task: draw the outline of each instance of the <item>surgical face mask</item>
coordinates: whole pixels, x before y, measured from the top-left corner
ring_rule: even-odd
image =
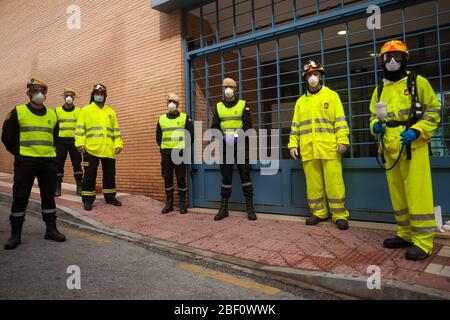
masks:
[[[313,88],[317,87],[320,81],[320,80],[318,76],[313,74],[313,75],[310,76],[307,81],[308,81],[309,86],[312,88]]]
[[[226,88],[224,94],[225,92],[225,97],[228,99],[230,99],[234,97],[234,90],[231,88]]]
[[[39,93],[33,95],[31,100],[35,103],[41,105],[39,104],[43,104],[46,98],[46,97],[43,93],[39,92]]]
[[[103,103],[105,99],[106,98],[102,95],[96,94],[98,95],[94,95],[94,101],[99,103]]]
[[[387,71],[392,72],[398,71],[400,69],[401,65],[401,63],[394,60],[396,59],[392,58],[391,59],[387,64],[386,62],[386,67]]]
[[[177,110],[177,106],[174,102],[170,102],[168,105],[168,108],[169,112],[173,112]]]
[[[73,98],[71,96],[67,96],[65,99],[66,104],[71,105],[73,102]]]

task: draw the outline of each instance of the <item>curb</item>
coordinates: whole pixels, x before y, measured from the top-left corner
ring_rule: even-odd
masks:
[[[215,264],[263,277],[274,279],[288,284],[315,291],[336,296],[343,299],[353,299],[351,298],[382,300],[414,300],[418,299],[429,300],[450,300],[450,292],[417,285],[413,285],[396,280],[382,280],[381,290],[368,290],[367,285],[367,277],[361,276],[352,276],[341,274],[304,270],[286,267],[271,266],[248,260],[216,253],[168,241],[145,236],[122,230],[108,227],[73,210],[64,206],[57,205],[57,214],[61,216],[68,215],[81,221],[88,226],[60,218],[58,219],[62,222],[73,225],[79,228],[88,229],[117,238],[170,253],[186,256],[195,259],[200,259]],[[30,198],[28,210],[40,215],[40,202]],[[0,203],[10,205],[13,197],[9,194],[0,192]]]

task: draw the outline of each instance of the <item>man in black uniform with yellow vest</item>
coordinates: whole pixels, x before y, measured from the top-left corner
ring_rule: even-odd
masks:
[[[228,216],[228,202],[231,195],[232,181],[234,163],[238,159],[237,153],[245,152],[245,164],[238,163],[237,165],[246,202],[246,207],[249,220],[257,220],[253,203],[253,188],[250,176],[249,151],[248,138],[245,139],[245,150],[239,150],[238,135],[235,130],[240,129],[244,131],[252,128],[251,114],[244,100],[240,100],[237,91],[237,85],[235,81],[230,78],[223,79],[223,85],[225,100],[218,103],[215,109],[211,128],[220,129],[224,136],[224,140],[222,158],[223,162],[220,167],[222,177],[221,196],[221,206],[218,213],[214,218],[216,220],[221,220]],[[227,163],[226,158],[227,144],[231,145],[234,151],[233,159],[233,163]]]
[[[187,114],[178,111],[179,102],[179,98],[175,93],[170,93],[167,97],[167,102],[168,112],[160,116],[156,130],[156,140],[161,152],[161,160],[162,173],[165,183],[166,202],[165,206],[162,210],[163,215],[173,211],[173,196],[174,192],[173,175],[173,171],[175,171],[178,187],[180,204],[179,202],[180,213],[183,214],[187,213],[186,194],[188,189],[186,183],[186,163],[175,164],[172,158],[172,151],[176,150],[181,158],[186,144],[185,135],[185,131],[179,129],[184,129],[188,130],[191,136],[191,142],[193,135],[193,126],[191,120]]]
[[[66,88],[63,93],[65,104],[56,108],[56,113],[59,126],[59,135],[56,142],[57,164],[58,168],[56,189],[55,196],[61,196],[61,186],[64,175],[64,167],[68,152],[69,153],[74,173],[76,184],[76,193],[81,196],[81,186],[83,173],[81,167],[81,162],[82,160],[81,155],[75,146],[75,141],[74,136],[77,120],[81,109],[73,104],[76,95],[73,89]]]
[[[40,191],[42,214],[47,227],[44,239],[60,242],[65,241],[65,236],[56,229],[56,208],[54,198],[57,168],[55,159],[56,155],[54,142],[58,136],[58,125],[55,111],[44,107],[48,86],[43,82],[32,78],[27,85],[27,94],[30,99],[30,103],[17,106],[7,116],[3,125],[2,136],[2,141],[8,151],[15,156],[14,169],[13,200],[10,217],[11,229],[11,235],[4,247],[7,251],[14,249],[21,243],[21,235],[28,202],[35,178],[38,182]]]

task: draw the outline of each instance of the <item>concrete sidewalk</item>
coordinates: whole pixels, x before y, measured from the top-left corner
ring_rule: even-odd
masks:
[[[312,227],[304,225],[304,218],[258,214],[258,221],[247,221],[245,213],[236,213],[221,221],[212,221],[215,211],[202,209],[190,209],[188,214],[182,216],[176,211],[167,215],[160,214],[163,203],[144,196],[122,194],[117,197],[124,203],[120,208],[105,204],[103,199],[97,198],[93,210],[89,212],[83,210],[80,198],[76,196],[73,185],[63,184],[63,196],[57,199],[58,208],[79,218],[99,229],[112,234],[166,250],[177,251],[196,257],[234,266],[244,270],[272,277],[301,285],[316,286],[354,297],[380,299],[424,299],[431,298],[450,299],[450,233],[437,234],[434,255],[423,261],[415,262],[405,260],[403,249],[389,250],[382,247],[383,240],[394,235],[395,226],[386,224],[351,222],[349,231],[341,231],[329,222]],[[381,269],[382,290],[368,290],[367,285],[367,277],[371,275],[367,269],[373,264]],[[11,201],[12,175],[0,174],[0,201],[5,202]],[[33,190],[31,198],[39,201],[38,190]],[[39,204],[35,202],[29,205],[35,207],[35,211],[39,211]]]

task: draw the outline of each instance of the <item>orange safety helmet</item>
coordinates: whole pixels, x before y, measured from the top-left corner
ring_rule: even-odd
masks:
[[[309,73],[316,71],[320,71],[323,75],[324,73],[324,69],[320,62],[319,62],[315,60],[308,60],[306,64],[303,67],[302,73],[302,77],[304,77]]]
[[[391,40],[387,42],[381,47],[380,54],[380,58],[382,59],[383,54],[387,53],[388,52],[401,52],[405,54],[408,61],[409,57],[409,52],[406,43],[403,42],[399,40]]]

